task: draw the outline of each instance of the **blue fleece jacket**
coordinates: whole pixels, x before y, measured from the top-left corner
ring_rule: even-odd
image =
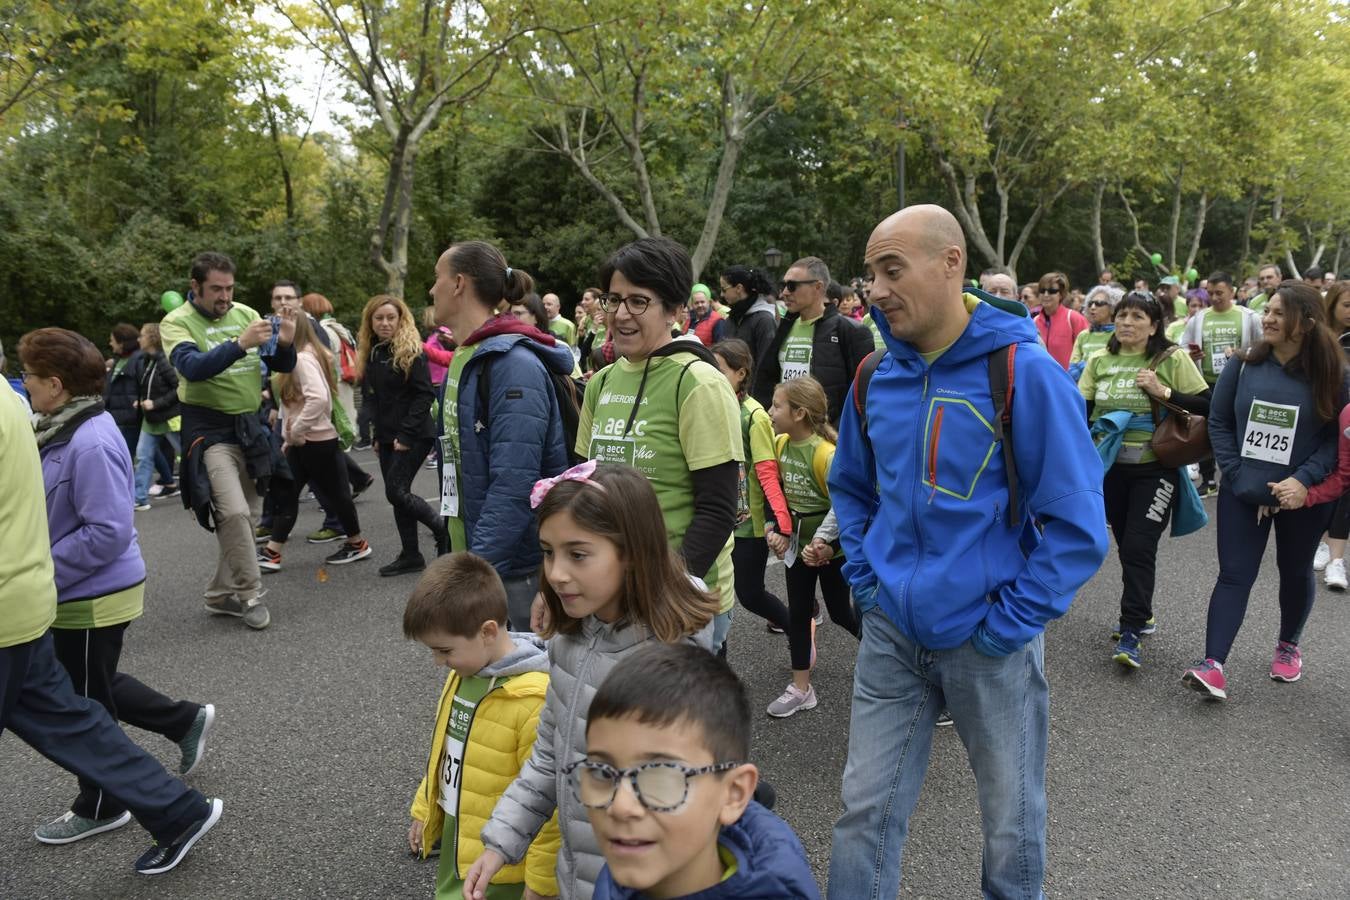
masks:
[[[870,382],[867,398],[869,444],[860,434],[860,420],[852,401],[845,404],[829,485],[847,560],[844,571],[864,607],[870,595],[902,632],[929,650],[952,649],[969,640],[987,655],[1009,654],[1042,632],[1048,621],[1065,613],[1076,590],[1096,573],[1108,549],[1102,490],[1103,468],[1082,415],[1082,401],[1066,371],[1040,346],[1031,320],[982,302],[974,306],[968,326],[957,341],[929,367],[913,346],[893,337],[881,311],[871,311],[888,351]],[[999,347],[1016,343],[1012,428],[1019,485],[1019,528],[1006,525],[1009,495],[1002,448],[994,436],[987,356]],[[1027,514],[1043,528],[1038,534]]]
[[[727,880],[702,891],[685,896],[682,900],[817,900],[820,896],[800,841],[788,825],[771,811],[752,800],[739,820],[721,831],[718,844],[736,858],[736,872]],[[607,864],[601,871],[592,900],[640,900],[644,895],[637,890],[616,885]]]
[[[528,503],[531,490],[538,479],[559,474],[569,463],[557,398],[547,371],[569,375],[575,363],[569,347],[561,342],[548,345],[523,333],[494,334],[478,342],[459,379],[457,400],[459,421],[461,509],[469,550],[487,559],[504,579],[536,573],[542,560],[535,516]],[[486,411],[478,408],[478,383],[485,366],[491,367]]]
[[[1316,402],[1311,384],[1303,375],[1285,370],[1272,355],[1260,363],[1245,363],[1225,366],[1213,390],[1208,421],[1208,431],[1215,460],[1223,475],[1223,482],[1238,498],[1252,505],[1278,505],[1266,484],[1292,476],[1306,487],[1319,483],[1331,473],[1337,462],[1337,420],[1320,421],[1316,414]],[[1289,465],[1243,457],[1241,453],[1253,399],[1299,407]]]

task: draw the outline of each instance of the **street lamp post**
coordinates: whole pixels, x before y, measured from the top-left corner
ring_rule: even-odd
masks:
[[[772,246],[764,251],[764,259],[767,267],[776,272],[782,262],[784,254],[780,250]]]

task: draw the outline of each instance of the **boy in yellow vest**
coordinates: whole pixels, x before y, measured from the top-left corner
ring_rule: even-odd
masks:
[[[409,841],[412,852],[426,857],[439,841],[441,847],[436,900],[463,900],[463,875],[484,850],[479,835],[498,800],[530,756],[549,681],[547,653],[532,635],[507,632],[507,594],[498,573],[485,559],[461,551],[441,557],[427,567],[406,606],[403,621],[404,635],[431,648],[435,661],[451,670],[441,695],[426,774],[412,802]],[[486,900],[531,900],[558,895],[555,864],[560,839],[555,816],[540,832],[520,865],[503,867],[490,884]]]

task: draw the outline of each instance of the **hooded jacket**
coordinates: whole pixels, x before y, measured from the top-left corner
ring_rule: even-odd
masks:
[[[515,650],[476,673],[478,677],[492,679],[492,685],[475,709],[465,744],[458,808],[456,842],[456,866],[461,878],[484,850],[479,834],[498,800],[531,755],[548,684],[548,658],[543,642],[530,634],[513,634]],[[452,669],[440,698],[427,771],[412,802],[411,817],[424,823],[423,856],[441,839],[443,853],[450,848],[442,833],[446,815],[439,804],[439,773],[453,700],[461,679]],[[496,884],[523,883],[545,897],[557,894],[555,867],[559,838],[556,820],[551,820],[532,843],[522,865],[503,867],[491,881]]]
[[[370,350],[363,378],[374,396],[374,439],[380,443],[398,441],[410,448],[419,441],[434,438],[437,430],[430,413],[436,397],[429,375],[428,360],[424,353],[419,353],[413,360],[407,374],[395,368],[389,343],[375,344]]]
[[[736,338],[745,342],[751,350],[753,361],[753,372],[759,372],[774,342],[777,328],[777,311],[772,299],[766,296],[759,296],[744,299],[732,306],[725,320],[724,339]],[[769,384],[766,389],[756,380],[751,395],[765,407],[771,404],[773,384]]]
[[[139,388],[138,400],[152,400],[152,408],[141,413],[147,422],[156,423],[164,423],[180,414],[180,404],[178,396],[178,375],[162,352],[145,354]]]
[[[549,372],[569,376],[575,364],[570,348],[553,336],[509,316],[494,317],[472,333],[460,346],[474,349],[458,378],[457,395],[444,401],[457,403],[460,453],[459,482],[461,510],[469,550],[489,560],[504,580],[536,573],[541,562],[536,518],[528,502],[535,481],[556,475],[569,467],[568,451],[558,401]],[[479,381],[485,367],[489,367],[487,409],[478,409]]]
[[[1304,375],[1281,366],[1272,354],[1260,363],[1239,362],[1225,366],[1213,390],[1208,421],[1208,428],[1215,461],[1223,474],[1223,483],[1239,500],[1252,505],[1278,506],[1267,484],[1292,476],[1306,486],[1312,486],[1324,480],[1336,468],[1338,432],[1336,420],[1320,421],[1316,414],[1316,401],[1311,384]],[[1256,400],[1298,407],[1299,411],[1287,465],[1241,455],[1252,403]],[[1345,390],[1342,386],[1340,404],[1344,406]]]
[[[127,356],[124,361],[116,361],[107,373],[104,394],[104,406],[117,425],[118,429],[124,433],[139,431],[141,412],[137,404],[140,398],[141,384],[147,359],[143,351],[137,350]],[[119,369],[118,362],[122,363]]]
[[[77,416],[40,449],[46,496],[48,528],[59,603],[100,598],[145,582],[146,571],[133,522],[134,477],[123,437],[112,416],[92,406],[87,416]]]
[[[865,326],[839,314],[836,306],[826,305],[820,319],[814,323],[810,373],[823,386],[828,402],[828,415],[831,423],[838,422],[845,398],[858,366],[874,348],[873,338]],[[773,341],[756,375],[754,395],[766,408],[771,405],[773,390],[781,381],[781,366],[778,358],[779,352],[793,325],[801,316],[790,312],[780,321]]]
[[[867,390],[868,440],[864,440],[853,402],[845,405],[829,486],[847,560],[843,571],[861,597],[874,593],[883,611],[904,634],[930,650],[952,649],[982,632],[975,646],[1008,654],[1040,634],[1048,621],[1065,613],[1077,589],[1097,572],[1108,547],[1102,491],[1103,469],[1083,416],[1083,401],[1070,377],[1037,341],[1035,328],[1017,303],[986,303],[967,293],[970,321],[960,338],[929,366],[913,346],[894,337],[878,308],[871,311],[888,349]],[[1018,528],[1006,523],[1009,493],[1003,451],[993,432],[988,357],[997,347],[1016,343],[1012,425],[1019,489]]]
[[[484,846],[501,854],[510,863],[520,862],[538,832],[556,811],[563,842],[557,858],[558,894],[562,900],[590,900],[604,862],[593,833],[586,808],[577,801],[563,771],[566,765],[586,755],[586,716],[597,689],[616,664],[655,637],[644,625],[617,623],[607,624],[592,616],[584,619],[578,634],[556,636],[548,642],[550,681],[533,753],[519,775],[502,796],[481,834]],[[711,620],[699,633],[686,639],[710,649],[713,626]]]
[[[736,872],[729,879],[699,892],[683,896],[680,900],[800,900],[817,900],[821,896],[800,842],[790,827],[780,817],[753,800],[736,823],[721,829],[718,845],[736,859]],[[644,896],[640,891],[617,885],[607,866],[602,870],[593,900],[641,900]]]

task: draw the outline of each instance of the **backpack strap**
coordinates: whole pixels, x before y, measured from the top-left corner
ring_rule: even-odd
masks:
[[[477,400],[474,412],[474,421],[473,425],[475,433],[483,431],[486,427],[486,421],[489,413],[491,358],[484,360],[479,367],[476,396]],[[449,383],[448,373],[443,383],[443,389]]]
[[[864,440],[868,445],[870,451],[870,438],[868,432],[868,420],[866,408],[866,400],[869,383],[887,352],[883,350],[873,350],[864,357],[856,371],[852,391],[853,402],[860,421],[860,430]]]
[[[1012,413],[1015,383],[1015,359],[1017,344],[1013,343],[999,348],[988,355],[988,367],[990,392],[994,410],[993,422],[996,439],[1002,442],[1009,499],[1007,522],[1009,527],[1016,527],[1020,519],[1019,510],[1019,483],[1013,444]]]

